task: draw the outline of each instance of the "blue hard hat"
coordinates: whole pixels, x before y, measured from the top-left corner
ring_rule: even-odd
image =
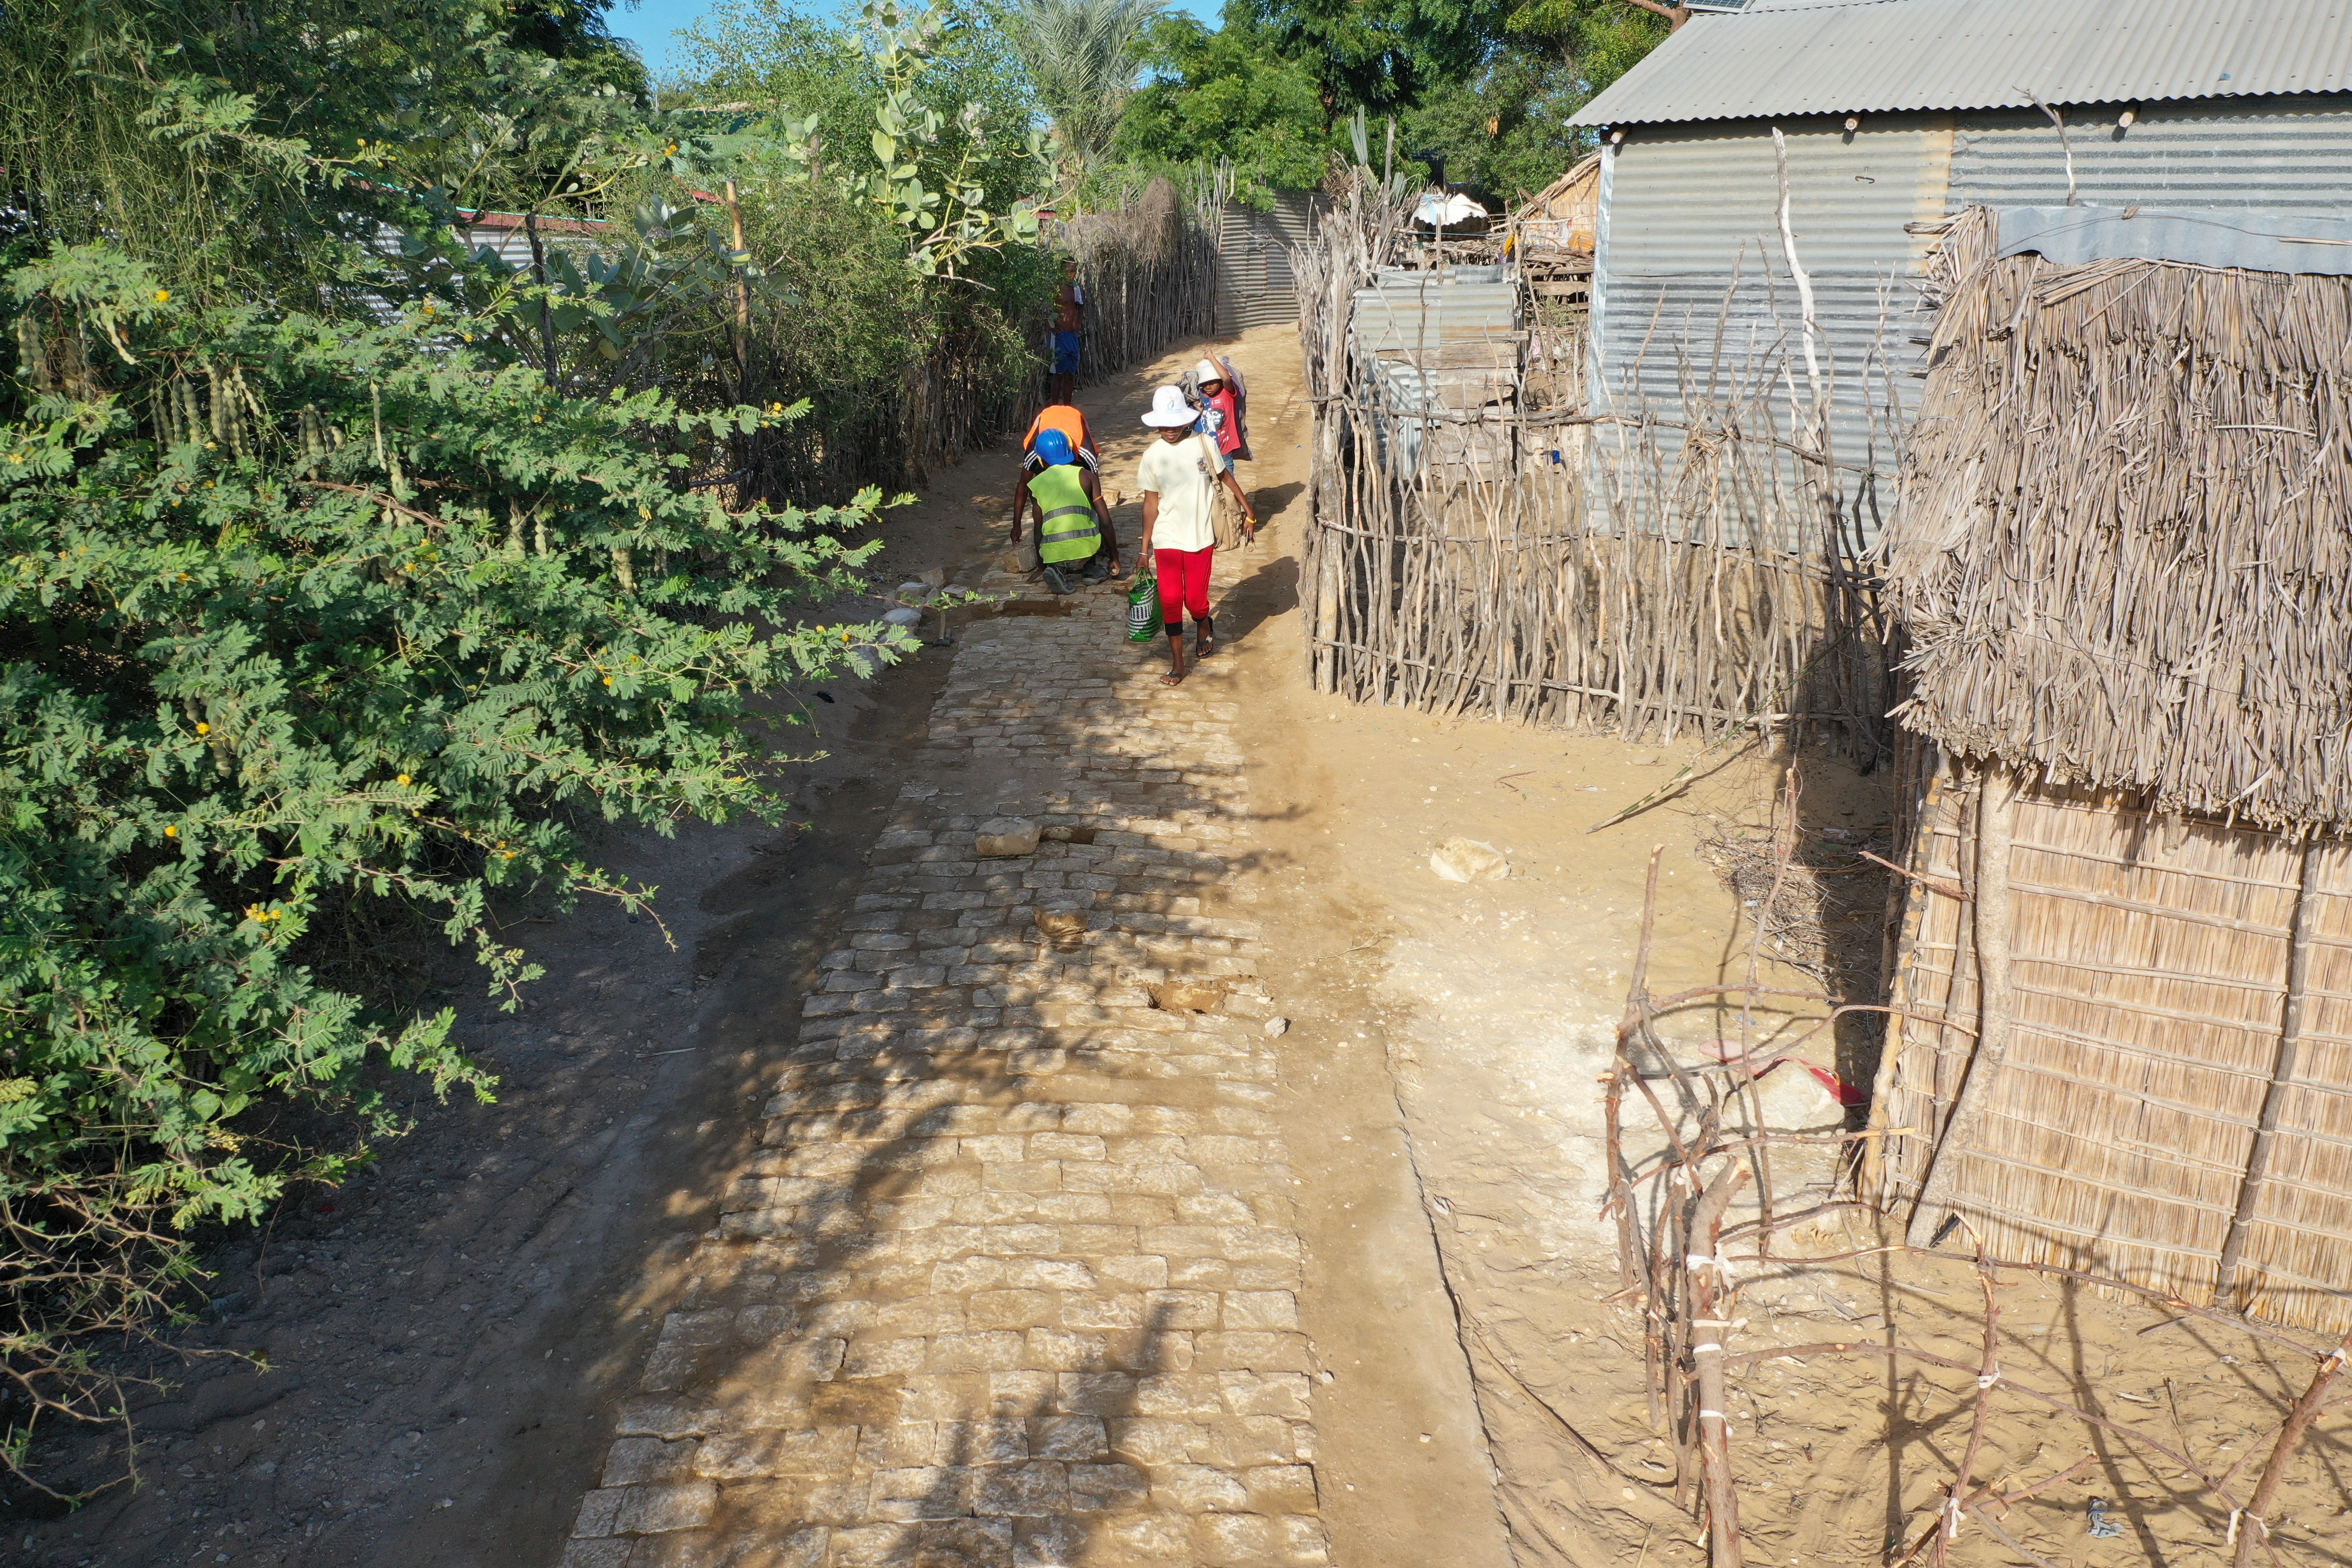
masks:
[[[1049,465],[1066,465],[1076,460],[1068,437],[1061,429],[1049,427],[1038,433],[1033,450]]]

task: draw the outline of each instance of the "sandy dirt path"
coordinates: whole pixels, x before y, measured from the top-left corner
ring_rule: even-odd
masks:
[[[1160,654],[1117,643],[1113,589],[1048,605],[1002,571],[1009,452],[945,469],[885,523],[875,592],[927,568],[1030,601],[898,668],[793,695],[825,756],[787,772],[795,821],[614,841],[610,865],[663,888],[664,931],[595,908],[513,930],[549,972],[520,1016],[490,1011],[466,973],[404,954],[503,1079],[497,1105],[412,1103],[419,1126],[358,1181],[283,1204],[266,1231],[213,1246],[215,1306],[182,1342],[267,1358],[158,1363],[169,1384],[141,1398],[142,1482],[64,1518],[9,1513],[0,1560],[65,1568],[720,1563],[856,1562],[907,1544],[944,1562],[1332,1562],[1345,1568],[1697,1564],[1704,1552],[1644,1409],[1638,1326],[1616,1305],[1612,1240],[1599,1224],[1598,1074],[1623,995],[1650,849],[1665,845],[1654,983],[1661,990],[1738,974],[1744,907],[1700,849],[1718,821],[1756,822],[1778,763],[1349,705],[1310,690],[1297,607],[1307,423],[1295,340],[1276,327],[1228,344],[1251,381],[1262,542],[1221,562],[1218,656],[1174,694],[1152,682]],[[1874,1563],[1931,1517],[1969,1383],[1860,1363],[1762,1365],[1736,1397],[1752,1562]],[[2294,1369],[2084,1293],[2013,1280],[2002,1355],[2025,1376],[2136,1421],[2154,1411],[2224,1468],[2274,1420]],[[2227,1520],[2110,1433],[2091,1472],[2009,1516],[2045,1556],[2087,1568],[2210,1561]],[[1877,1334],[1973,1355],[1965,1269],[1855,1265],[1748,1285],[1750,1342]],[[2284,1502],[2281,1531],[2309,1562],[2346,1560],[2346,1418],[2330,1415]],[[929,1152],[896,1164],[835,1135],[885,1109],[822,1098],[919,1082],[989,1124],[908,1132]],[[1196,348],[1087,392],[1130,546],[1139,410]],[[1872,784],[1810,759],[1800,817],[1808,843],[1849,844],[1883,827]],[[972,1035],[916,1071],[903,1036],[851,1051],[826,1024],[908,1015],[955,990]],[[706,1264],[730,1229],[759,1247],[811,1247],[833,1297],[719,1279]],[[1065,829],[1008,881],[964,852],[982,812],[1005,805]],[[1998,1465],[2029,1479],[2073,1460],[2084,1441],[2035,1418],[1995,1434]],[[966,1226],[1014,1229],[1040,1251],[910,1259],[914,1234]],[[1022,950],[1013,910],[1069,901],[1092,931],[1073,955]],[[1456,836],[1491,843],[1512,865],[1504,881],[1440,881],[1429,852]],[[1834,1121],[1818,1085],[1791,1071],[1768,1081],[1781,1126]],[[773,1392],[764,1420],[712,1426],[687,1394]],[[1204,1016],[1151,1005],[1154,986],[1204,980],[1232,999]],[[1625,826],[1587,832],[1693,763],[1694,781]],[[982,910],[1008,951],[929,941]],[[978,1014],[1038,1037],[982,1059]],[[2092,1495],[2129,1522],[2122,1538],[2084,1536]],[[836,1014],[825,999],[880,993],[906,1006]],[[2011,1560],[1977,1536],[1955,1563]],[[1701,1015],[1681,1025],[1695,1042],[1733,1025]],[[1828,1173],[1781,1169],[1791,1197]]]

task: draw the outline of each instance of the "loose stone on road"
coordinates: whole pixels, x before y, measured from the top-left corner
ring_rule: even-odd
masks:
[[[1271,1116],[1280,1042],[1264,1025],[1276,1010],[1256,979],[1259,929],[1228,865],[1250,848],[1236,721],[1217,659],[1174,690],[1160,689],[1161,652],[1124,642],[1124,595],[1105,588],[1066,602],[1074,615],[1005,616],[970,627],[932,721],[919,783],[907,787],[767,1107],[762,1154],[734,1183],[719,1227],[698,1243],[688,1295],[668,1317],[564,1558],[565,1568],[918,1564],[1323,1564],[1309,1406],[1313,1352],[1297,1322],[1300,1249],[1288,1157]],[[1032,854],[981,858],[975,837],[1022,817],[1045,830]]]

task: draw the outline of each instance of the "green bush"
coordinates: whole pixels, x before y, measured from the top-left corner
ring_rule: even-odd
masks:
[[[841,510],[733,512],[681,480],[722,442],[779,418],[747,408],[693,415],[651,389],[589,400],[553,394],[532,367],[480,358],[470,342],[487,324],[424,301],[368,323],[184,309],[142,264],[95,245],[66,250],[14,273],[18,416],[0,434],[0,1351],[24,1405],[89,1415],[103,1385],[67,1347],[74,1331],[141,1321],[186,1267],[180,1238],[198,1221],[251,1219],[294,1179],[336,1175],[358,1150],[289,1158],[247,1149],[236,1119],[268,1096],[334,1100],[380,1131],[389,1113],[364,1087],[371,1060],[424,1075],[436,1089],[489,1093],[493,1081],[449,1039],[450,1015],[403,1020],[315,977],[305,939],[341,908],[385,900],[428,915],[509,994],[535,972],[498,937],[491,903],[503,893],[643,900],[585,858],[577,824],[591,818],[655,827],[773,810],[749,699],[789,679],[898,655],[911,641],[884,626],[793,626],[796,599],[839,587],[870,549],[840,542],[877,504],[870,491]]]

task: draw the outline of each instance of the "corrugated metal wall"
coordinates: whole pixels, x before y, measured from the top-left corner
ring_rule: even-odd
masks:
[[[2061,110],[2068,122],[2080,203],[2109,206],[2134,205],[2183,210],[2239,209],[2293,215],[2345,216],[2352,209],[2352,95],[2315,95],[2297,99],[2191,100],[2140,106],[2135,125],[2116,134],[2121,104]],[[1951,159],[1949,202],[1954,205],[2062,205],[2066,196],[2065,165],[2057,131],[2042,114],[1979,111],[1961,116]]]
[[[1750,122],[1639,129],[1612,153],[1595,293],[1593,407],[1625,410],[1639,397],[1662,416],[1680,417],[1685,377],[1704,387],[1716,369],[1719,341],[1726,374],[1778,376],[1778,354],[1791,352],[1801,379],[1801,313],[1777,230],[1778,181],[1769,131]],[[1915,276],[1925,247],[1905,226],[1942,213],[1951,135],[1949,117],[1886,115],[1849,135],[1833,121],[1812,121],[1787,129],[1791,219],[1799,257],[1811,279],[1825,363],[1837,389],[1832,425],[1833,455],[1841,463],[1879,466],[1891,462],[1884,411],[1891,395],[1908,407],[1917,360]]]
[[[1893,464],[1888,408],[1906,423],[1916,390],[1923,319],[1914,282],[1926,244],[1905,228],[1964,205],[2062,205],[2067,197],[2066,159],[2055,127],[2035,112],[1976,110],[1955,115],[1872,114],[1851,134],[1836,120],[1811,118],[1785,122],[1797,252],[1814,280],[1817,317],[1840,384],[1832,430],[1837,461],[1883,469]],[[1782,343],[1798,348],[1800,313],[1776,232],[1777,182],[1769,124],[1752,121],[1633,128],[1605,161],[1589,395],[1596,410],[1628,408],[1635,385],[1654,413],[1679,418],[1686,376],[1705,385],[1721,339],[1727,370],[1762,366]],[[2100,205],[2348,216],[2352,205],[2352,95],[2195,100],[2139,106],[2135,125],[2117,134],[2118,105],[2065,109],[2079,201]]]
[[[1297,321],[1298,310],[1289,252],[1307,241],[1310,216],[1318,198],[1312,192],[1277,192],[1271,211],[1230,203],[1221,212],[1220,262],[1217,321],[1220,333],[1232,333],[1255,327]]]

